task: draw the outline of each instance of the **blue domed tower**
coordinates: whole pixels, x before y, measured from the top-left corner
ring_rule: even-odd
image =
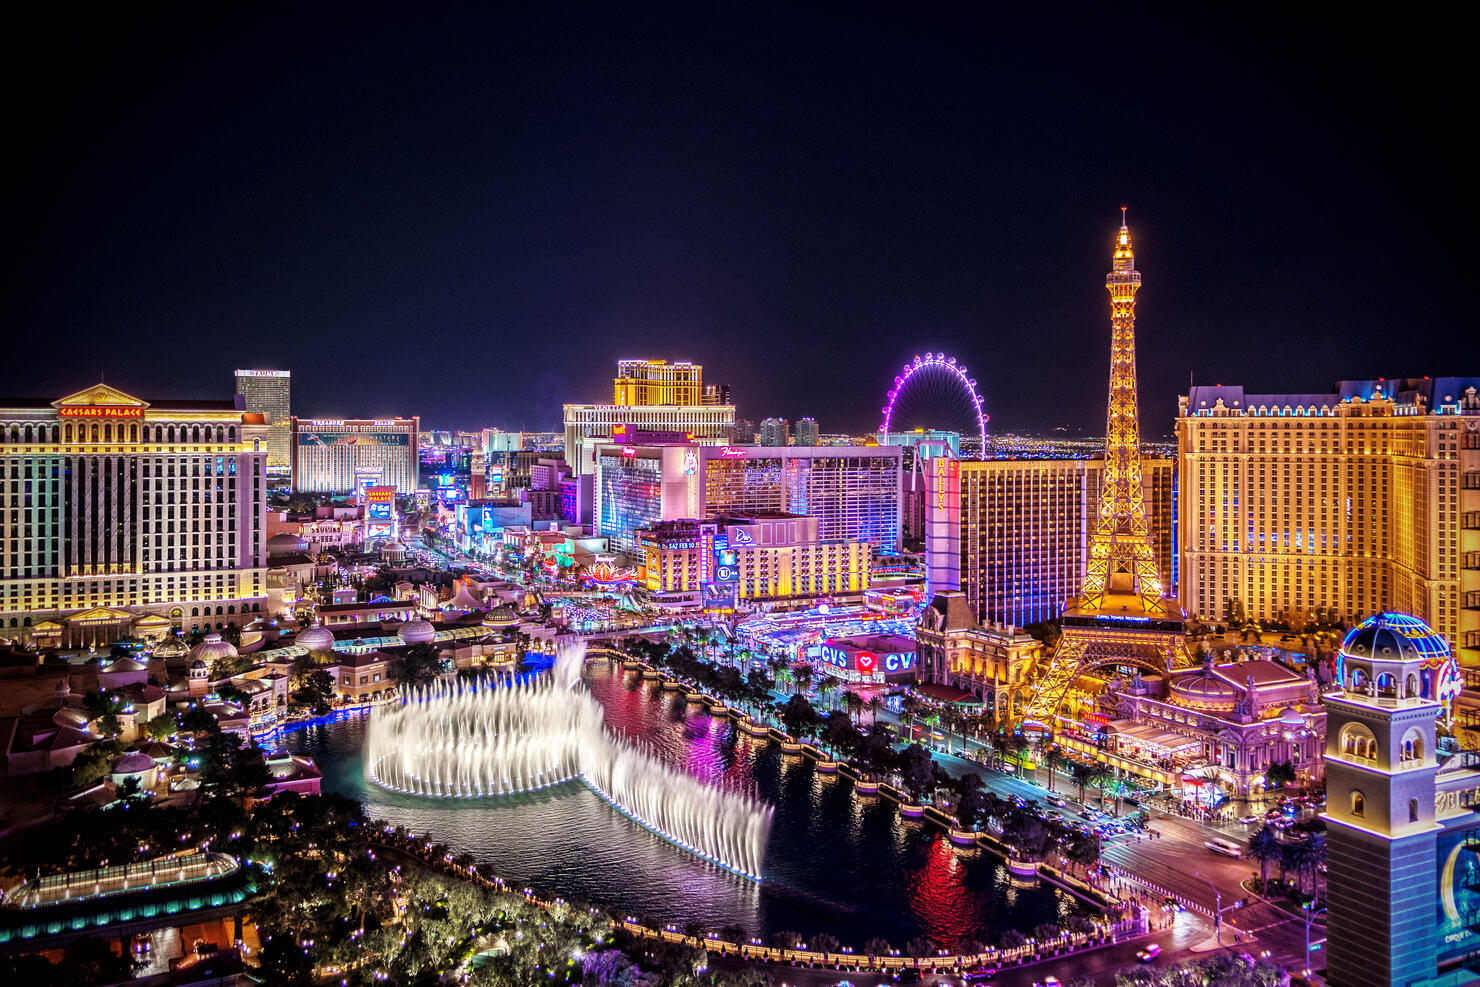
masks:
[[[1329,938],[1328,982],[1353,987],[1393,987],[1423,982],[1435,975],[1436,955],[1434,940],[1436,842],[1442,828],[1435,820],[1436,734],[1453,659],[1448,643],[1419,618],[1399,613],[1382,613],[1365,620],[1345,637],[1336,660],[1336,674],[1343,692],[1326,697],[1327,723],[1326,774],[1327,785]]]

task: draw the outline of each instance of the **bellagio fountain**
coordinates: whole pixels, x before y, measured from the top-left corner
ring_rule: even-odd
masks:
[[[380,708],[371,718],[365,750],[365,775],[381,787],[417,796],[450,799],[497,798],[579,780],[630,819],[687,851],[741,876],[759,881],[773,809],[743,793],[701,781],[663,761],[650,750],[616,736],[605,724],[602,707],[580,683],[585,657],[584,642],[561,643],[551,671],[518,683],[440,683],[412,692],[402,704]]]

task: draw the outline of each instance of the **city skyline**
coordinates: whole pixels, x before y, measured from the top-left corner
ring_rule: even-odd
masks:
[[[19,63],[49,96],[23,106],[14,222],[31,244],[13,271],[6,316],[20,337],[5,393],[66,393],[96,382],[99,369],[125,390],[150,391],[160,350],[190,354],[177,391],[211,397],[251,348],[295,375],[295,410],[312,418],[418,414],[435,427],[555,428],[562,403],[603,400],[613,362],[634,355],[698,362],[733,387],[743,418],[813,416],[837,432],[870,429],[898,366],[919,352],[948,352],[973,367],[995,428],[1092,434],[1103,426],[1103,307],[1092,282],[1121,205],[1129,205],[1150,287],[1141,300],[1143,419],[1148,436],[1169,435],[1183,387],[1239,379],[1272,392],[1322,392],[1335,379],[1448,372],[1475,305],[1460,288],[1470,255],[1464,198],[1423,91],[1444,69],[1405,73],[1401,59],[1362,60],[1370,35],[1328,40],[1308,64],[1299,26],[1274,41],[1211,13],[1155,23],[1086,21],[1062,33],[1014,14],[849,17],[792,11],[769,23],[623,15],[607,25],[531,11],[520,21],[458,11],[408,22],[374,11],[339,17],[328,7],[283,24],[270,15],[107,23],[35,35],[37,62],[64,41],[75,54],[44,65]],[[1134,125],[1101,104],[1103,79],[1114,78]],[[262,50],[273,60],[247,87],[239,70]],[[525,339],[564,341],[558,362],[528,348]],[[438,353],[483,351],[499,359],[438,361]],[[1369,290],[1374,262],[1392,289]],[[361,386],[394,372],[396,389]]]

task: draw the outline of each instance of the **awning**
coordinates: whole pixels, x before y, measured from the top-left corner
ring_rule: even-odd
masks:
[[[925,696],[940,702],[964,705],[980,705],[982,701],[970,692],[943,684],[935,683],[927,683],[916,686],[916,691]]]

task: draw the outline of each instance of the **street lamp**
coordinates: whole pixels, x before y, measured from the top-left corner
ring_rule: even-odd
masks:
[[[1215,935],[1218,947],[1222,947],[1221,938],[1221,915],[1222,911],[1221,900],[1221,893],[1217,887],[1212,881],[1195,870],[1193,875],[1202,879],[1208,884],[1215,894]],[[1240,908],[1241,902],[1229,907]]]
[[[1311,902],[1302,903],[1302,909],[1305,913],[1305,943],[1304,976],[1308,978],[1312,973],[1309,957],[1311,952],[1310,937],[1310,929],[1315,917],[1321,913],[1327,911],[1327,907],[1311,910]]]

